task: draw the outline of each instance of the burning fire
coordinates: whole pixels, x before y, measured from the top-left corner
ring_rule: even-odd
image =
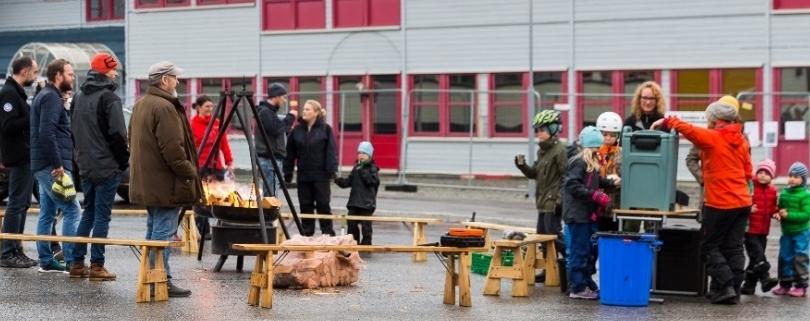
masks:
[[[203,189],[205,196],[206,205],[211,206],[224,206],[250,208],[257,208],[258,204],[255,185],[245,186],[237,184],[232,180],[226,180],[221,182],[213,181],[203,181]],[[281,201],[275,197],[261,197],[262,207],[270,209],[276,209],[281,207]],[[249,195],[246,199],[242,195]]]

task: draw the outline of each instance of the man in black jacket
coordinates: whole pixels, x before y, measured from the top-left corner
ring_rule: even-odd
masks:
[[[2,162],[9,174],[9,199],[2,228],[2,233],[22,233],[24,229],[26,212],[30,205],[30,198],[33,187],[33,177],[30,167],[29,136],[29,111],[30,107],[27,102],[27,96],[23,88],[32,85],[36,79],[39,72],[38,64],[29,57],[23,57],[15,60],[12,64],[12,76],[8,77],[0,92],[0,152],[3,156]],[[36,266],[37,262],[29,258],[23,253],[20,241],[4,240],[2,244],[2,256],[0,260],[0,267],[25,268]]]
[[[87,75],[87,79],[82,85],[71,106],[71,126],[74,136],[76,160],[82,179],[82,190],[84,194],[84,210],[77,231],[78,236],[90,236],[91,229],[93,238],[107,238],[111,212],[117,188],[122,178],[121,174],[128,167],[129,151],[127,147],[127,136],[121,100],[114,92],[117,88],[116,81],[118,63],[114,57],[107,53],[100,53],[95,55],[91,62],[91,69]],[[73,264],[70,268],[70,276],[74,278],[88,277],[92,280],[102,281],[115,279],[116,275],[106,270],[104,266],[104,244],[92,244],[89,272],[84,263],[87,248],[86,244],[76,244]]]
[[[271,145],[267,146],[260,133],[257,132],[254,136],[259,164],[264,174],[268,181],[269,186],[263,186],[264,196],[276,195],[277,188],[280,183],[280,179],[276,179],[271,162],[275,161],[281,173],[284,160],[286,156],[286,135],[290,130],[298,114],[297,110],[290,110],[283,119],[279,119],[278,115],[278,111],[282,105],[286,103],[287,99],[287,90],[281,83],[271,83],[268,88],[266,100],[259,103],[258,110],[258,116],[264,127],[264,131]]]

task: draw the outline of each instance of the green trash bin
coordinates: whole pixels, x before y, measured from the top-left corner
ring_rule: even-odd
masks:
[[[626,209],[652,209],[664,211],[671,211],[675,209],[676,182],[679,137],[675,130],[669,133],[655,130],[632,131],[631,127],[625,127],[622,136],[621,193],[621,206]]]

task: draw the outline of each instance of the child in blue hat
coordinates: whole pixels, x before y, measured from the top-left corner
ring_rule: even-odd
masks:
[[[379,178],[378,174],[379,170],[373,159],[374,148],[370,142],[364,141],[358,145],[357,163],[347,178],[339,177],[335,179],[335,183],[342,188],[347,188],[351,187],[351,192],[347,203],[348,215],[372,216],[376,208],[376,198],[379,185]],[[348,231],[360,245],[372,245],[372,225],[371,221],[366,221],[348,220]]]

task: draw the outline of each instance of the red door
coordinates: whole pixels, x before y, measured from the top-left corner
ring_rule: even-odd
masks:
[[[806,95],[775,95],[774,119],[779,121],[778,142],[773,154],[777,167],[777,176],[786,176],[789,168],[792,163],[798,161],[808,164],[808,160],[810,157],[810,139],[808,139],[808,131],[807,125],[810,124],[810,98]],[[785,134],[786,123],[791,121],[800,121],[804,122],[805,130],[805,138],[798,140],[794,139],[788,140]]]
[[[356,161],[357,147],[362,140],[370,141],[374,147],[374,159],[380,168],[391,169],[397,169],[399,165],[400,119],[400,97],[398,92],[399,86],[399,75],[376,75],[374,76],[346,76],[336,77],[336,86],[338,90],[333,99],[338,107],[334,116],[340,160],[340,164],[344,166],[350,166]]]

